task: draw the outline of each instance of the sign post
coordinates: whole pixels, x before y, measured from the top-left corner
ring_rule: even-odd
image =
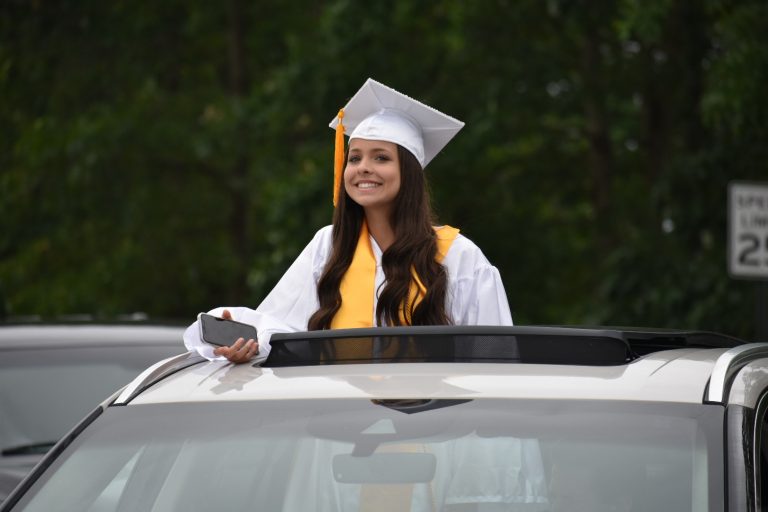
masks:
[[[768,341],[768,183],[746,182],[735,182],[729,183],[729,218],[728,269],[731,277],[756,280],[755,329],[757,341]]]

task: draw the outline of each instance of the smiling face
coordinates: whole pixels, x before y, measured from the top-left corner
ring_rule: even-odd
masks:
[[[350,142],[348,157],[344,175],[344,182],[346,193],[368,213],[379,210],[389,214],[400,189],[401,179],[397,145],[389,142],[354,138]]]

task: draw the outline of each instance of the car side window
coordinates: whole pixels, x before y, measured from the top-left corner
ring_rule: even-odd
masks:
[[[755,448],[755,452],[757,476],[757,485],[759,486],[760,508],[761,512],[768,512],[768,413],[768,407],[768,393],[761,398],[760,403],[762,407],[758,407],[759,414],[757,424],[758,432],[755,439],[758,444]]]

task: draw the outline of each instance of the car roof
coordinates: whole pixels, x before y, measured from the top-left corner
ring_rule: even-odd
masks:
[[[353,398],[376,399],[403,399],[412,398],[457,399],[489,398],[622,400],[702,403],[706,386],[716,361],[727,349],[681,349],[655,353],[624,365],[608,366],[473,363],[401,363],[306,366],[278,368],[266,368],[215,361],[193,366],[169,376],[158,385],[152,386],[131,401],[135,404],[186,402]]]
[[[235,365],[219,361],[209,362],[190,354],[159,363],[127,387],[117,400],[117,404],[183,403],[187,402],[353,398],[376,399],[405,399],[414,398],[453,399],[493,398],[645,401],[691,403],[721,403],[728,399],[726,381],[732,378],[737,368],[768,354],[768,344],[751,344],[725,337],[667,333],[662,336],[678,340],[672,345],[659,338],[659,331],[627,332],[611,330],[530,327],[480,328],[464,326],[441,329],[396,328],[299,333],[273,338],[271,356],[264,365]],[[443,347],[450,336],[469,347],[460,349],[462,356],[450,362],[444,356],[346,361],[326,357],[334,349],[327,344],[352,342],[356,347],[399,338],[406,344],[430,343]],[[300,354],[327,354],[315,361]],[[503,353],[512,342],[515,353],[509,357]],[[496,345],[488,342],[497,336]],[[647,353],[638,355],[644,346]]]
[[[0,325],[0,350],[35,349],[66,347],[112,346],[137,345],[178,344],[180,351],[183,350],[182,336],[184,328],[180,326],[165,325],[133,324],[59,324],[9,325]]]

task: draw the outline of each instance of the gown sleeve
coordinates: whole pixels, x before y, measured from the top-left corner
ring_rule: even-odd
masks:
[[[511,314],[503,284],[497,268],[489,265],[478,268],[474,273],[474,278],[469,282],[464,284],[464,292],[466,299],[464,314],[461,323],[463,325],[513,325]]]
[[[512,318],[506,294],[499,272],[487,259],[476,245],[460,234],[452,245],[444,261],[449,278],[449,308],[455,325],[513,325]]]
[[[293,332],[306,330],[309,318],[318,308],[316,284],[324,267],[330,245],[331,226],[320,230],[292,264],[273,289],[255,310],[247,307],[217,307],[208,312],[212,315],[220,317],[225,309],[229,310],[234,320],[254,325],[258,331],[259,353],[253,361],[261,362],[268,356],[270,349],[269,341],[273,333],[284,332]],[[213,354],[214,347],[203,342],[200,337],[199,324],[196,320],[185,331],[183,338],[188,350],[197,352],[202,356],[210,360],[226,360]]]

